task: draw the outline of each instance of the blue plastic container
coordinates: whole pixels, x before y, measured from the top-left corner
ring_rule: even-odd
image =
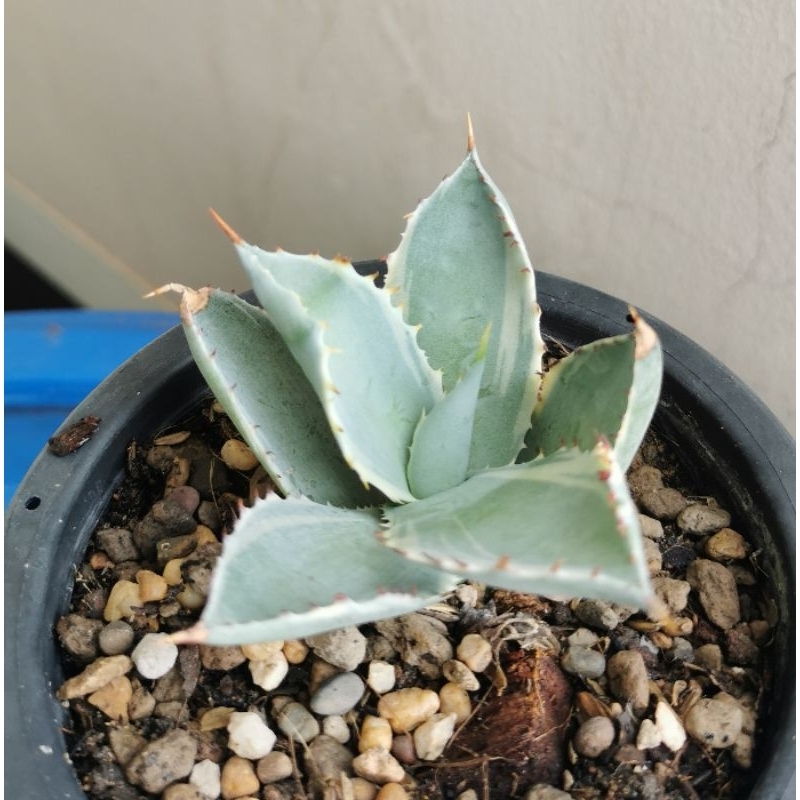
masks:
[[[8,505],[19,483],[36,457],[67,416],[95,387],[133,354],[179,322],[178,314],[167,312],[131,312],[59,309],[55,310],[8,312],[4,316],[4,408],[5,412],[4,507]]]

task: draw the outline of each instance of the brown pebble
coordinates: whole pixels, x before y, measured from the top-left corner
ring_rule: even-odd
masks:
[[[101,688],[114,679],[129,672],[133,666],[132,660],[126,655],[118,655],[97,659],[78,675],[67,680],[58,691],[58,697],[62,700],[67,700],[87,695]]]
[[[258,464],[258,460],[247,445],[243,441],[236,439],[229,439],[223,445],[220,452],[221,458],[229,468],[238,471],[248,471],[254,469]]]
[[[687,570],[686,579],[696,591],[703,607],[710,621],[725,631],[740,621],[740,604],[735,579],[729,570],[720,563],[705,559],[696,559]]]
[[[56,625],[56,630],[61,644],[68,653],[80,661],[89,661],[96,658],[99,653],[99,636],[104,624],[99,620],[89,619],[81,615],[75,614],[60,617]]]
[[[409,796],[401,784],[392,782],[393,783],[388,783],[381,787],[376,796],[375,800],[406,800]]]
[[[108,733],[109,744],[116,760],[123,767],[127,765],[131,760],[147,743],[147,739],[130,726],[119,727],[117,726],[110,726]]]
[[[753,640],[750,627],[747,623],[742,623],[725,632],[725,649],[729,663],[739,666],[750,666],[759,663],[760,650],[758,646]]]
[[[716,532],[730,524],[730,513],[714,504],[693,503],[682,510],[676,520],[680,530],[688,534],[699,535]]]
[[[609,659],[607,669],[612,693],[622,702],[631,702],[634,712],[640,714],[646,710],[649,700],[649,686],[647,672],[642,654],[636,650],[620,651]]]
[[[198,743],[184,730],[174,730],[150,742],[135,755],[126,768],[126,775],[129,781],[147,792],[158,793],[163,791],[168,785],[188,776],[193,768]]]
[[[645,465],[631,471],[628,476],[628,483],[632,496],[637,500],[645,493],[661,488],[663,485],[663,481],[661,471],[654,467]]]
[[[259,780],[265,784],[282,780],[291,776],[293,772],[293,766],[291,758],[283,752],[276,751],[272,751],[257,762],[256,771]]]
[[[132,697],[132,688],[130,680],[124,675],[114,679],[87,697],[88,702],[97,708],[112,720],[127,724],[129,717],[129,703]]]
[[[115,563],[120,563],[126,561],[133,561],[139,558],[139,553],[134,544],[132,534],[130,530],[119,528],[111,528],[96,532],[96,536],[98,545]]]
[[[644,511],[650,516],[663,521],[674,520],[686,506],[688,502],[679,491],[667,487],[663,487],[644,493],[639,500]]]
[[[197,787],[183,782],[182,784],[173,784],[165,789],[160,800],[209,800]]]
[[[144,719],[152,715],[156,704],[156,700],[151,693],[144,688],[139,680],[135,678],[131,680],[132,690],[132,696],[129,705],[129,718],[133,721]]]
[[[200,656],[202,665],[207,669],[212,670],[229,671],[243,663],[246,659],[244,654],[241,648],[237,646],[216,646],[200,645]]]
[[[235,800],[244,796],[257,793],[260,787],[260,783],[252,763],[247,759],[237,756],[233,756],[226,761],[222,768],[221,777],[221,793],[224,800]]]
[[[723,528],[708,539],[705,544],[704,551],[709,558],[720,561],[744,559],[747,555],[747,547],[743,536],[737,532],[730,528]]]
[[[395,735],[393,738],[390,752],[400,763],[408,765],[414,764],[417,760],[416,750],[415,749],[413,736],[409,733]]]
[[[431,690],[415,687],[410,687],[385,694],[380,699],[377,706],[379,715],[388,720],[395,734],[411,731],[438,711],[440,706],[439,696]]]
[[[161,601],[166,597],[168,586],[167,582],[161,575],[149,570],[141,570],[136,573],[136,581],[139,586],[140,599],[144,603]]]
[[[108,622],[113,622],[123,618],[128,618],[134,615],[135,609],[141,607],[142,603],[139,585],[128,580],[119,580],[114,584],[108,598],[103,614],[104,619]]]

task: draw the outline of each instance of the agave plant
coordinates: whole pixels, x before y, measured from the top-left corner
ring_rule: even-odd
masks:
[[[662,357],[657,335],[632,309],[632,332],[579,347],[545,372],[533,268],[509,206],[480,163],[470,127],[467,158],[410,216],[399,247],[388,258],[385,285],[357,273],[346,259],[265,251],[246,242],[214,214],[234,245],[261,307],[221,290],[182,288],[181,319],[193,355],[213,392],[280,491],[243,509],[217,564],[202,620],[182,639],[217,644],[237,644],[302,636],[405,613],[425,606],[466,579],[548,597],[597,597],[643,608],[652,598],[638,518],[624,475],[649,424],[661,389]]]

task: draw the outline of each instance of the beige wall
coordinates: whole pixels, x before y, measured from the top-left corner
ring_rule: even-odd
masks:
[[[770,0],[564,0],[500,2],[469,0],[263,0],[158,2],[6,0],[6,237],[89,305],[140,308],[142,291],[168,281],[247,288],[232,251],[205,213],[211,204],[246,238],[264,246],[367,258],[395,249],[403,217],[464,155],[466,110],[473,115],[481,158],[513,206],[535,266],[618,295],[689,334],[729,365],[766,401],[789,428],[794,429],[795,192],[794,187],[795,68],[793,3]]]

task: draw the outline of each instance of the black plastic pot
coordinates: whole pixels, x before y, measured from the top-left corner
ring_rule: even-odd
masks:
[[[131,439],[144,439],[183,418],[208,391],[191,358],[182,331],[178,327],[161,336],[116,371],[76,409],[63,427],[91,414],[103,422],[86,446],[61,459],[46,451],[40,454],[11,502],[6,519],[5,558],[5,788],[9,797],[34,800],[84,797],[68,760],[61,726],[67,723],[66,712],[53,696],[63,677],[52,625],[67,608],[71,592],[74,566],[79,564],[97,520],[123,473],[126,449]],[[787,798],[795,785],[795,442],[766,407],[725,367],[680,333],[644,314],[660,335],[665,352],[665,376],[662,398],[653,426],[690,457],[689,470],[702,475],[705,486],[713,475],[720,482],[712,487],[739,527],[763,553],[763,564],[775,593],[778,617],[774,688],[759,748],[759,777],[749,797],[758,800]],[[617,299],[564,279],[539,272],[537,280],[544,332],[569,347],[629,330],[626,305]]]

